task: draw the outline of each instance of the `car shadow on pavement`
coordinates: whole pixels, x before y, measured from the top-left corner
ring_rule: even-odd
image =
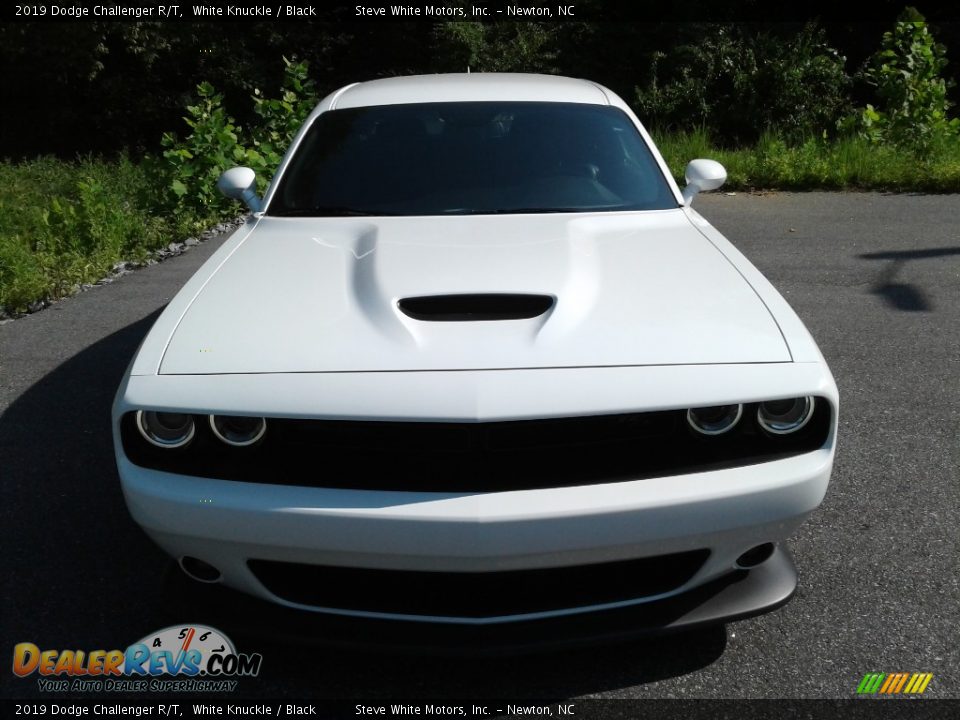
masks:
[[[960,254],[960,247],[932,248],[901,251],[882,251],[862,254],[857,257],[861,259],[888,261],[871,287],[871,292],[878,295],[893,309],[908,312],[927,312],[933,309],[932,304],[921,289],[912,284],[897,281],[898,275],[906,263],[913,260],[940,258]]]
[[[12,403],[0,417],[0,473],[4,498],[0,512],[4,529],[5,552],[0,555],[5,587],[5,606],[0,618],[4,641],[28,641],[51,647],[122,647],[131,632],[141,638],[141,622],[136,610],[155,581],[153,569],[165,556],[151,544],[129,517],[119,487],[113,455],[110,414],[112,401],[124,371],[138,345],[160,311],[156,312],[85,348],[36,382]]]
[[[724,625],[616,644],[586,645],[576,648],[494,657],[474,657],[410,656],[401,654],[348,651],[292,649],[286,645],[260,644],[249,648],[264,655],[264,669],[259,679],[269,690],[252,681],[239,690],[239,695],[307,695],[318,698],[387,700],[401,698],[443,699],[492,698],[506,699],[563,698],[608,693],[693,673],[710,665],[722,656],[728,639]]]
[[[169,584],[170,561],[131,520],[121,494],[113,454],[110,417],[112,400],[128,363],[159,311],[94,343],[57,367],[17,398],[0,418],[0,472],[5,499],[0,514],[5,530],[6,552],[0,554],[5,590],[0,636],[6,649],[19,642],[32,642],[44,648],[123,648],[154,631],[178,623],[204,623],[217,627],[217,610],[193,605],[193,582]],[[264,660],[260,677],[243,679],[234,696],[259,697],[397,698],[402,697],[565,697],[610,691],[694,672],[718,660],[726,646],[726,627],[716,627],[622,643],[493,658],[414,656],[296,645],[277,640],[241,642],[239,651],[262,653]],[[40,694],[35,679],[20,679],[1,672],[0,697],[31,697]]]

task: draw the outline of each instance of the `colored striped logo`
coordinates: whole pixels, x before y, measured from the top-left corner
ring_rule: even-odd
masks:
[[[857,694],[923,694],[932,679],[932,673],[866,673],[856,690]]]

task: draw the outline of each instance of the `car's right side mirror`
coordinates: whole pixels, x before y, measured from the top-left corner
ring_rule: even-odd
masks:
[[[256,193],[255,187],[256,183],[256,176],[255,171],[248,167],[236,167],[224,172],[220,177],[217,183],[217,187],[226,197],[242,201],[249,207],[252,212],[259,212],[261,208],[261,199]]]
[[[685,172],[686,187],[682,191],[684,202],[689,205],[697,194],[702,191],[716,190],[726,182],[727,174],[725,168],[718,162],[708,159],[695,159],[688,163]]]

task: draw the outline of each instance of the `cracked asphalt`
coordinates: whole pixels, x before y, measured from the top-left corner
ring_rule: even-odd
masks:
[[[841,394],[839,449],[832,482],[823,506],[803,526],[790,544],[801,576],[798,593],[788,605],[772,614],[711,629],[625,644],[493,660],[392,657],[371,652],[316,651],[274,643],[240,649],[264,653],[262,675],[242,681],[237,697],[368,698],[850,698],[865,672],[933,672],[927,697],[960,698],[960,555],[957,544],[960,510],[960,198],[955,196],[818,193],[721,194],[698,197],[695,207],[744,252],[788,299],[816,338],[835,375]],[[3,604],[0,614],[0,657],[10,658],[14,643],[30,640],[43,648],[122,648],[153,630],[189,619],[171,615],[182,600],[166,596],[168,562],[126,515],[110,447],[109,408],[121,374],[156,314],[222,240],[215,238],[185,254],[63,301],[42,312],[0,326],[0,515],[5,541],[0,558]],[[0,698],[43,697],[33,679],[21,680],[5,669],[0,672]],[[190,619],[217,626],[213,615]]]

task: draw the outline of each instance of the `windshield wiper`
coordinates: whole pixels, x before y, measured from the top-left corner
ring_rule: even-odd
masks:
[[[360,209],[347,206],[321,206],[312,208],[301,208],[281,209],[270,214],[283,217],[336,217],[359,216],[393,215],[393,213],[375,212]]]
[[[615,206],[588,206],[586,207],[532,207],[473,209],[468,209],[460,208],[444,211],[447,214],[474,215],[519,214],[575,213],[592,212],[615,209]]]

